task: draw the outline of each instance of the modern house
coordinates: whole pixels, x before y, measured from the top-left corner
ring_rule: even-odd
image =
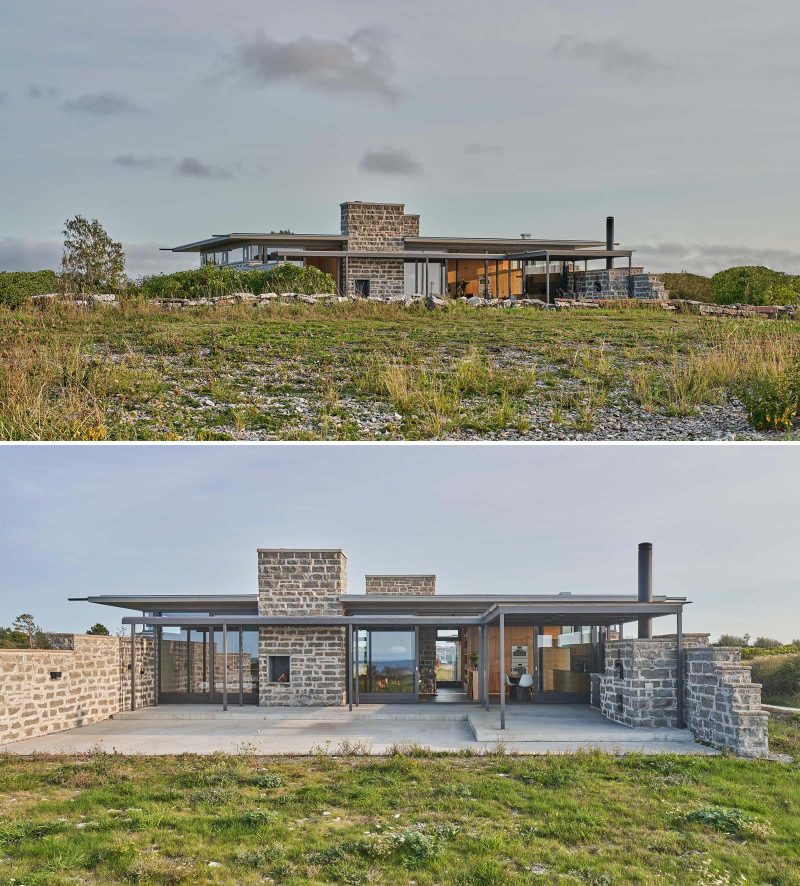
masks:
[[[341,204],[341,228],[338,234],[255,233],[215,234],[208,238],[172,248],[171,252],[199,253],[201,264],[247,269],[266,268],[283,261],[316,267],[334,276],[340,294],[351,296],[401,297],[418,294],[504,298],[538,298],[550,303],[557,294],[596,298],[663,298],[667,295],[659,278],[632,264],[632,250],[618,248],[614,241],[614,218],[607,218],[605,240],[532,239],[528,233],[516,238],[500,237],[477,238],[448,236],[420,237],[420,215],[406,214],[404,204],[353,201]]]
[[[126,697],[136,704],[201,703],[210,705],[337,706],[382,703],[457,703],[496,707],[503,730],[508,706],[554,704],[594,705],[608,718],[630,726],[685,727],[711,743],[755,756],[766,751],[766,716],[760,711],[760,687],[752,685],[738,650],[708,647],[708,635],[683,635],[684,597],[654,596],[652,589],[652,545],[639,546],[638,593],[613,595],[437,594],[435,575],[367,575],[364,593],[350,593],[347,584],[347,559],[341,550],[258,549],[258,594],[94,596],[78,599],[140,612],[122,619],[132,632]],[[675,633],[652,637],[652,621],[666,616],[674,619]],[[624,625],[636,625],[636,638],[624,638]]]

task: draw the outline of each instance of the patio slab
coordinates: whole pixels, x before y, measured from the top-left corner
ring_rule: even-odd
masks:
[[[453,705],[453,711],[405,705],[362,705],[351,713],[345,708],[236,708],[226,712],[203,705],[162,706],[118,714],[113,719],[71,730],[16,742],[0,748],[0,752],[19,754],[73,754],[97,751],[150,755],[190,753],[200,754],[250,752],[267,755],[351,752],[383,754],[396,745],[415,744],[439,751],[492,751],[500,738],[507,751],[525,754],[567,753],[594,748],[612,753],[715,753],[693,741],[691,735],[681,730],[669,730],[678,736],[657,736],[611,723],[609,731],[599,713],[582,706],[539,706],[510,717],[505,735],[499,731],[499,710],[494,706],[489,713],[470,705]]]

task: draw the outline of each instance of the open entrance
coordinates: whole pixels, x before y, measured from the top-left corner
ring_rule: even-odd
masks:
[[[164,703],[222,703],[224,693],[231,704],[258,704],[259,667],[258,648],[258,628],[229,626],[225,632],[222,628],[164,628],[159,630],[159,702]]]

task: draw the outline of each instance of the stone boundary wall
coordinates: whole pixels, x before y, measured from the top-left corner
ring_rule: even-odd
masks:
[[[430,596],[436,594],[436,574],[421,574],[419,575],[365,575],[365,589],[367,595],[392,595],[415,596]]]
[[[684,634],[683,669],[684,693],[683,703],[685,724],[697,738],[719,749],[727,749],[744,756],[756,757],[768,754],[767,714],[762,712],[760,686],[751,682],[750,667],[741,662],[741,650],[737,648],[709,647],[707,634]],[[605,717],[632,727],[664,727],[675,728],[679,726],[677,641],[674,634],[650,639],[629,639],[605,642],[605,667],[599,681],[600,710]]]
[[[582,271],[569,271],[567,277],[569,290],[582,297],[622,299],[630,298],[652,300],[666,300],[669,294],[658,275],[645,272],[643,268],[633,267],[629,278],[628,268],[601,269]]]
[[[108,719],[113,713],[130,708],[130,639],[104,636],[72,635],[72,649],[55,650],[19,649],[0,650],[0,744],[65,730]],[[152,638],[137,638],[137,706],[154,704],[154,646]]]
[[[761,711],[761,686],[751,682],[751,667],[741,662],[741,649],[732,647],[709,647],[702,649],[686,649],[685,658],[686,724],[696,737],[718,748],[730,750],[739,755],[750,757],[766,756],[768,752],[768,713]]]
[[[336,626],[317,627],[269,626],[259,629],[259,704],[263,706],[282,705],[342,705],[346,690],[346,653],[345,628]],[[312,550],[258,549],[259,615],[344,615],[344,609],[338,598],[347,590],[346,555],[340,550]],[[270,656],[290,656],[290,679],[289,683],[269,682]]]

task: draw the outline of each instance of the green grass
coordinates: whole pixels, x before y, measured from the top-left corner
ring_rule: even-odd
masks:
[[[10,310],[0,307],[0,439],[424,439],[490,437],[536,431],[570,436],[592,431],[608,409],[644,416],[657,432],[664,423],[708,407],[725,408],[734,397],[750,403],[754,426],[796,437],[800,374],[800,321],[708,318],[632,306],[558,312],[476,309],[456,304],[443,311],[370,304],[231,306],[168,312],[135,301],[121,308],[88,310],[59,304]]]
[[[800,780],[797,765],[719,757],[580,754],[562,757],[520,757],[497,753],[479,757],[407,751],[383,757],[339,756],[264,758],[240,755],[153,757],[89,756],[52,758],[0,757],[0,882],[11,884],[112,883],[417,883],[494,884],[547,882],[610,883],[800,883]],[[800,737],[796,730],[779,739],[797,755]]]

